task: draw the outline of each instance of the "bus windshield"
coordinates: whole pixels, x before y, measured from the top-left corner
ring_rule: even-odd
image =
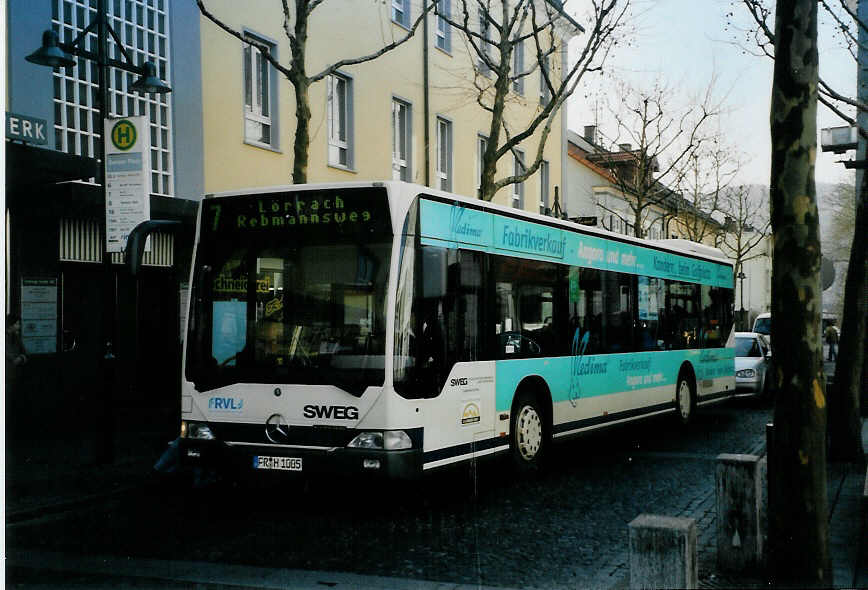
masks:
[[[197,250],[188,338],[186,375],[200,392],[238,382],[331,384],[359,397],[369,385],[382,385],[384,378],[385,324],[384,306],[391,247],[391,228],[385,189],[366,188],[335,191],[311,191],[223,198],[205,202]]]

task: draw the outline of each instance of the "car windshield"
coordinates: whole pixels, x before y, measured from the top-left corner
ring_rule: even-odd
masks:
[[[757,339],[752,337],[737,337],[735,340],[735,357],[758,357],[762,356],[760,348]]]
[[[770,335],[771,324],[771,320],[768,316],[764,318],[758,318],[755,322],[753,331],[759,333],[766,335]]]
[[[269,198],[247,196],[205,204],[194,282],[194,300],[188,338],[187,376],[201,391],[237,382],[331,384],[359,396],[368,385],[382,385],[384,378],[385,326],[384,306],[391,247],[391,234],[384,190],[373,197],[369,194],[311,195],[310,191]],[[286,202],[294,213],[297,206],[308,210],[316,202],[317,216],[306,215],[306,228],[281,229],[276,220],[302,217],[284,214]],[[241,222],[248,226],[254,218],[258,223],[249,231],[237,231]],[[276,217],[256,215],[260,210],[280,212]]]

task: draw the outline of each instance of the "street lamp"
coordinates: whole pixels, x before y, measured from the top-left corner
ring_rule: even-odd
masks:
[[[740,290],[740,317],[739,319],[741,329],[746,329],[745,315],[745,311],[743,302],[744,296],[743,298],[744,281],[746,274],[740,270],[736,278],[741,281]]]
[[[172,89],[158,78],[155,65],[149,61],[136,66],[117,34],[108,23],[106,0],[97,0],[96,17],[71,43],[61,43],[55,30],[47,30],[42,34],[42,46],[24,59],[35,64],[54,68],[73,67],[77,62],[72,56],[80,57],[96,62],[98,66],[98,98],[99,116],[103,126],[99,131],[99,157],[101,164],[97,170],[97,181],[101,188],[104,206],[106,201],[105,163],[106,141],[104,125],[109,113],[109,66],[140,76],[131,87],[140,93],[167,93]],[[114,436],[112,394],[114,387],[115,357],[113,351],[113,342],[116,330],[117,314],[117,290],[112,271],[110,256],[105,247],[102,254],[106,286],[106,305],[102,306],[109,312],[109,320],[103,323],[105,350],[103,356],[104,377],[103,408],[104,414],[100,423],[102,444],[97,446],[97,463],[111,463],[114,458]],[[108,57],[108,39],[111,35],[124,60]],[[86,49],[84,40],[90,32],[97,35],[97,52]],[[109,245],[105,214],[103,215],[102,226],[105,245]]]

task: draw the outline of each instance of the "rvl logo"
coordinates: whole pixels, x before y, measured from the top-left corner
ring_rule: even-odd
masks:
[[[244,403],[242,399],[227,397],[213,397],[209,399],[208,405],[209,409],[217,411],[241,411]]]

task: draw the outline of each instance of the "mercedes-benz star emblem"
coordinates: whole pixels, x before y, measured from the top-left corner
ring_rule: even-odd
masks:
[[[285,418],[280,414],[273,414],[268,419],[265,426],[265,433],[268,440],[275,444],[285,444],[289,442],[289,426]]]

